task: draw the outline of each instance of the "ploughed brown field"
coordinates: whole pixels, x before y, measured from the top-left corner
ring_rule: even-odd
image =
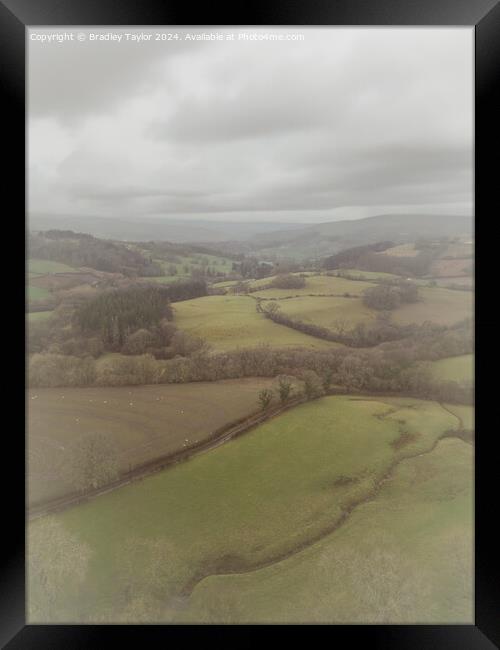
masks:
[[[115,446],[119,471],[125,472],[150,461],[175,452],[205,439],[217,429],[259,411],[258,392],[271,384],[273,380],[246,378],[241,379],[185,384],[153,385],[122,387],[73,388],[40,388],[27,391],[28,430],[28,503],[34,505],[74,492],[70,468],[74,446],[81,437],[87,434],[105,433]]]

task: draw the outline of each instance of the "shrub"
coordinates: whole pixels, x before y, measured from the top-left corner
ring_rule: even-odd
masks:
[[[258,399],[262,410],[264,410],[268,408],[273,398],[274,394],[272,390],[268,389],[264,389],[259,392],[259,394]]]
[[[388,285],[380,284],[376,286],[366,289],[363,296],[363,301],[366,306],[378,310],[390,310],[399,306],[401,302],[401,297],[399,291],[394,287]]]
[[[286,274],[276,276],[270,283],[269,286],[274,288],[291,289],[297,289],[302,288],[306,286],[306,281],[304,277],[298,275]]]

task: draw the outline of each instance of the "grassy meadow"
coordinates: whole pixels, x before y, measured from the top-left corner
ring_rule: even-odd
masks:
[[[341,322],[343,326],[349,330],[361,322],[368,323],[376,318],[376,312],[362,304],[361,298],[326,297],[320,296],[302,296],[278,301],[282,312],[294,319],[333,329]]]
[[[356,624],[373,623],[473,623],[473,539],[472,448],[461,440],[447,439],[440,442],[432,452],[402,461],[374,498],[360,505],[340,528],[310,547],[266,568],[244,574],[209,576],[197,585],[186,609],[177,616],[179,622],[234,623],[292,623],[296,622]]]
[[[53,311],[42,311],[38,312],[31,312],[27,314],[28,320],[28,322],[38,322],[45,321],[49,319],[53,313]]]
[[[341,296],[347,293],[354,296],[360,296],[366,288],[373,286],[370,282],[348,280],[340,277],[321,275],[313,275],[305,278],[305,287],[297,289],[259,288],[268,285],[272,278],[265,278],[261,280],[257,280],[250,284],[251,289],[257,288],[253,295],[264,298],[283,298],[293,296],[305,296],[317,294],[322,295],[336,295]]]
[[[359,398],[337,396],[323,398],[294,408],[226,444],[148,478],[62,512],[31,522],[28,543],[36,557],[38,543],[47,543],[44,526],[56,525],[90,556],[84,581],[74,592],[69,584],[59,596],[56,621],[184,620],[192,607],[210,607],[210,620],[223,620],[232,606],[214,599],[211,604],[199,605],[198,591],[193,591],[200,580],[212,575],[244,572],[281,561],[323,539],[342,521],[343,511],[377,495],[376,488],[395,462],[429,452],[443,433],[458,426],[458,418],[434,402],[402,398]],[[400,495],[404,504],[395,508],[413,517],[413,499],[424,503],[412,529],[401,528],[400,534],[412,548],[411,530],[418,531],[421,552],[438,542],[442,524],[440,509],[433,511],[433,499],[442,500],[444,488],[450,497],[457,491],[445,472],[438,480],[437,496],[427,489],[418,494]],[[317,592],[308,571],[301,571],[292,593],[276,584],[277,598],[282,602],[303,592],[306,607],[295,621],[306,622],[310,616],[309,604]],[[462,610],[457,614],[448,594],[447,569],[436,565],[444,584],[431,608],[439,608],[441,619],[469,620]],[[232,619],[279,617],[280,607],[263,614],[257,598],[244,615],[231,613]],[[34,622],[42,604],[38,584],[30,583],[30,622]],[[364,546],[369,531],[381,521],[376,511],[354,536]],[[345,618],[358,616],[355,595],[344,600]],[[403,576],[413,580],[413,567],[402,565]],[[123,596],[126,583],[135,585],[133,595]],[[420,612],[424,618],[433,615],[434,609]],[[464,474],[463,481],[470,480],[470,474]],[[152,565],[158,557],[158,570]],[[447,537],[454,528],[446,528]]]
[[[435,378],[439,380],[445,381],[472,382],[474,377],[474,356],[471,354],[437,360],[431,363],[431,370]]]
[[[192,335],[202,337],[212,345],[215,350],[222,351],[255,346],[266,343],[278,347],[304,347],[322,349],[334,346],[335,344],[318,339],[273,322],[256,311],[256,302],[251,296],[241,296],[215,295],[174,303],[174,323],[181,329]]]
[[[44,274],[61,273],[74,272],[76,269],[68,265],[50,260],[31,258],[28,263],[28,270],[30,274],[35,274],[40,275]]]
[[[26,288],[28,289],[28,301],[35,301],[40,300],[50,297],[50,292],[46,289],[41,287],[30,285]]]

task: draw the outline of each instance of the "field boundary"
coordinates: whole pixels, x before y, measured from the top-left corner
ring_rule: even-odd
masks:
[[[160,457],[135,467],[121,474],[119,478],[102,486],[83,493],[72,493],[43,503],[37,504],[27,508],[28,519],[33,519],[77,505],[146,477],[152,474],[211,450],[296,406],[307,401],[304,397],[299,397],[286,403],[231,422],[217,429],[202,441],[187,448]]]
[[[408,460],[432,453],[441,441],[447,438],[456,438],[467,444],[471,442],[462,438],[461,431],[448,430],[437,437],[428,449],[420,453],[408,454],[403,454],[398,458],[394,459],[366,495],[357,498],[342,508],[342,512],[336,520],[318,532],[310,538],[297,542],[293,548],[283,552],[278,552],[273,558],[253,563],[248,562],[239,566],[224,566],[224,558],[221,558],[220,566],[215,565],[205,572],[200,572],[189,580],[182,589],[179,595],[180,599],[186,601],[191,597],[196,587],[208,577],[226,575],[241,575],[251,573],[277,564],[316,544],[326,537],[334,533],[345,523],[356,508],[376,498],[383,486],[391,477],[395,470],[403,461]]]
[[[291,400],[285,404],[256,413],[248,417],[241,418],[218,428],[202,441],[187,448],[160,457],[142,464],[122,473],[119,478],[102,486],[83,493],[73,493],[42,503],[27,507],[27,514],[29,519],[34,519],[54,512],[58,512],[73,506],[79,505],[119,488],[190,459],[215,448],[249,431],[255,427],[276,417],[296,406],[309,401],[304,397],[299,397]],[[395,397],[415,399],[425,399],[420,396],[395,392],[389,392],[379,393],[354,390],[348,391],[344,388],[331,387],[326,393],[314,399],[326,396],[359,396],[378,399],[386,397]],[[463,425],[459,429],[446,431],[441,437],[457,437],[467,442],[471,442],[471,435],[463,430]],[[438,402],[447,412],[461,422],[459,417]]]

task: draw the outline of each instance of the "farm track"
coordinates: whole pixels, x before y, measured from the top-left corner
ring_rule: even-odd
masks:
[[[28,519],[34,519],[78,505],[147,477],[153,474],[183,462],[216,448],[234,438],[306,401],[304,397],[290,401],[286,404],[264,412],[260,412],[242,420],[238,420],[216,430],[205,440],[184,450],[180,450],[160,457],[136,467],[124,473],[116,480],[86,493],[75,493],[27,508]],[[357,395],[369,398],[383,399],[383,397],[407,397],[421,399],[418,395],[403,395],[397,392],[386,392],[382,394],[371,392],[354,391],[348,392],[344,389],[331,388],[328,392],[327,396],[342,395],[351,395],[354,400]],[[441,437],[457,437],[467,442],[471,441],[462,435],[456,435],[451,431],[446,433]],[[458,420],[462,429],[462,422],[460,418],[440,404],[440,406]]]
[[[49,502],[35,505],[28,509],[28,519],[34,519],[55,512],[61,511],[73,506],[81,504],[157,472],[216,448],[234,438],[304,402],[305,398],[299,398],[291,401],[283,406],[276,407],[265,412],[260,412],[242,420],[238,420],[216,430],[206,439],[200,443],[179,451],[165,455],[136,467],[122,474],[118,479],[103,486],[83,494],[76,493],[55,499]]]
[[[461,436],[459,432],[454,436],[452,431],[447,431],[437,438],[429,448],[423,452],[413,454],[403,455],[393,461],[371,490],[366,495],[355,500],[342,509],[342,513],[338,519],[311,537],[296,544],[293,548],[278,554],[267,560],[254,563],[245,563],[238,567],[224,567],[224,557],[220,563],[220,570],[213,566],[210,570],[196,575],[184,586],[178,596],[179,604],[182,602],[187,603],[194,590],[202,581],[211,576],[248,574],[275,565],[312,546],[335,532],[345,523],[356,508],[376,498],[384,484],[389,480],[397,467],[403,461],[429,454],[435,450],[438,445],[443,439],[455,437],[465,443],[470,443]]]

